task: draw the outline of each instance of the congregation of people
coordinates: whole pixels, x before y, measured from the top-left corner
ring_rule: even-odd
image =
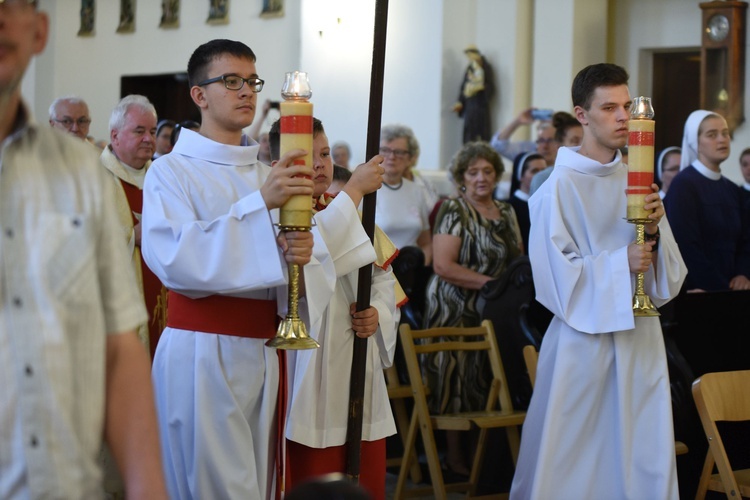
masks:
[[[490,65],[474,45],[466,50],[469,62],[459,99],[465,142],[445,168],[454,191],[441,194],[420,165],[420,142],[409,124],[389,123],[382,126],[378,154],[358,163],[344,137],[330,142],[322,122],[312,117],[312,151],[280,149],[281,122],[267,123],[275,102],[260,103],[262,60],[243,42],[219,39],[197,46],[186,65],[191,97],[200,112],[200,122],[159,116],[155,104],[142,95],[125,95],[111,110],[108,139],[100,144],[89,134],[92,114],[80,96],[62,96],[50,104],[48,126],[32,123],[18,84],[31,58],[45,49],[49,19],[31,2],[7,0],[0,17],[17,8],[9,34],[22,50],[17,62],[0,61],[0,113],[4,315],[0,333],[0,451],[0,498],[275,498],[326,474],[345,472],[351,355],[355,337],[367,339],[360,486],[374,498],[385,498],[387,438],[397,433],[383,371],[395,363],[399,323],[416,321],[414,328],[479,326],[483,318],[481,294],[519,259],[529,259],[538,300],[553,316],[540,350],[539,373],[524,428],[511,498],[678,498],[669,386],[659,318],[633,318],[631,303],[636,273],[645,273],[645,289],[659,307],[683,293],[750,289],[750,148],[743,150],[738,167],[725,164],[732,143],[726,119],[711,110],[693,110],[684,125],[683,143],[659,150],[644,208],[652,212],[640,246],[625,216],[627,169],[621,150],[626,144],[631,99],[626,69],[608,63],[584,67],[571,84],[572,108],[541,115],[529,107],[491,135],[486,105],[493,94]],[[456,358],[437,354],[424,357],[422,368],[434,414],[482,410],[490,383],[487,356],[472,353]],[[289,265],[302,266],[300,316],[321,348],[285,352],[265,346],[288,311]],[[312,230],[279,230],[279,209],[294,195],[310,197]],[[459,476],[469,476],[470,448],[457,430],[445,432],[445,469]],[[405,295],[395,270],[400,254],[420,252],[419,291]],[[363,197],[377,191],[373,242],[359,220]],[[369,307],[356,310],[360,268],[372,265]],[[739,187],[721,172],[739,167],[745,182]],[[531,126],[535,140],[512,140],[514,133]]]

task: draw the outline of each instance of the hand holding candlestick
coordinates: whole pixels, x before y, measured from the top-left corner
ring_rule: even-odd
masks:
[[[312,94],[306,73],[297,71],[286,74],[285,82],[282,88],[282,97],[286,100],[280,104],[281,119],[280,126],[280,151],[281,155],[293,149],[304,149],[307,153],[306,157],[295,160],[294,164],[305,164],[312,167],[313,133],[313,121],[312,104],[308,102]],[[284,349],[311,349],[319,347],[318,343],[308,335],[304,322],[300,318],[298,312],[300,289],[299,285],[300,269],[299,264],[291,263],[289,267],[288,312],[284,320],[279,324],[277,335],[265,344],[269,346]],[[310,231],[312,223],[312,203],[309,195],[294,195],[289,198],[280,209],[280,219],[279,226],[282,231]]]
[[[649,97],[635,97],[633,102],[629,124],[629,133],[628,150],[629,154],[628,169],[627,204],[627,221],[636,224],[636,244],[641,245],[645,244],[645,225],[654,222],[649,216],[654,210],[646,210],[646,196],[653,192],[652,186],[654,177],[654,135],[655,123],[653,119],[654,113]],[[644,289],[644,273],[640,272],[636,276],[636,288],[633,300],[633,310],[635,316],[658,316],[659,313]]]

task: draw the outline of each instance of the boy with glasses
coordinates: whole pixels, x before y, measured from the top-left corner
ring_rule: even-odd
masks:
[[[242,132],[253,120],[263,80],[258,77],[253,51],[241,42],[215,39],[196,48],[188,64],[191,97],[202,113],[199,132],[183,129],[171,154],[156,159],[147,175],[144,191],[143,254],[151,268],[169,290],[167,325],[155,353],[153,372],[168,488],[173,498],[272,498],[275,490],[274,464],[278,457],[277,402],[285,406],[283,378],[283,352],[265,346],[265,342],[276,334],[277,313],[286,309],[286,264],[301,264],[306,294],[300,301],[300,315],[308,321],[308,331],[317,331],[320,317],[332,294],[336,276],[332,251],[344,253],[364,242],[344,226],[331,247],[320,241],[317,230],[276,234],[273,221],[278,209],[291,195],[313,196],[312,168],[293,163],[306,152],[296,149],[284,155],[273,169],[257,161],[259,145]],[[351,219],[357,220],[356,206],[347,207]]]

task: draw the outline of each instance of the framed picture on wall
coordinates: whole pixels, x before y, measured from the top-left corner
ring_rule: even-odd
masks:
[[[120,19],[116,33],[131,33],[135,31],[135,0],[121,0]]]
[[[284,14],[284,0],[263,0],[263,7],[261,12],[260,17],[264,18],[277,17],[282,17]]]
[[[209,5],[209,15],[207,21],[208,24],[229,24],[228,7],[229,0],[210,0]]]
[[[79,36],[93,36],[95,27],[95,0],[81,0],[80,21],[80,28],[77,34]]]
[[[162,15],[159,27],[164,28],[179,28],[179,20],[180,0],[162,0]]]

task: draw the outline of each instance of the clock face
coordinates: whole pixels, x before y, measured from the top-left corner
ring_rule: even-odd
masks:
[[[727,17],[721,14],[715,14],[707,21],[706,32],[711,40],[719,42],[725,40],[729,33],[730,26]]]

